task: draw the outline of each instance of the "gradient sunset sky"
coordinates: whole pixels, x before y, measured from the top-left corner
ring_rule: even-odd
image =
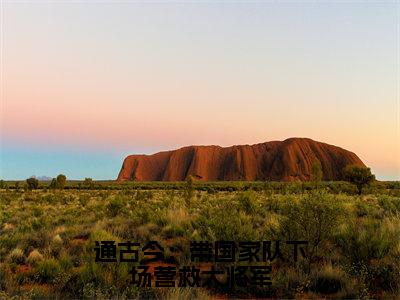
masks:
[[[89,177],[96,179],[115,179],[126,155],[136,153],[152,153],[188,145],[217,144],[223,146],[238,144],[251,144],[294,137],[308,137],[353,151],[369,166],[379,179],[400,180],[399,35],[399,1],[317,1],[280,1],[234,2],[195,1],[187,2],[82,1],[17,1],[1,1],[1,42],[2,64],[1,93],[1,142],[0,179],[24,179],[32,175],[45,175],[53,177],[62,172],[70,179]]]

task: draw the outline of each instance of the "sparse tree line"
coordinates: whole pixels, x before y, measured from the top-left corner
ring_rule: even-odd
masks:
[[[65,186],[67,182],[67,179],[65,175],[64,174],[60,174],[55,178],[53,178],[49,186],[50,189],[64,189]],[[26,179],[27,186],[29,190],[37,189],[39,187],[39,183],[38,179],[34,177],[29,177],[31,178]]]
[[[49,184],[45,186],[51,189],[63,189],[66,187],[67,183],[67,178],[64,174],[59,174],[55,179],[54,177]],[[27,189],[30,190],[38,189],[40,187],[39,185],[39,181],[36,177],[31,177],[25,180]],[[94,182],[92,178],[86,178],[83,182],[83,186],[90,189],[90,188],[94,188]],[[0,180],[0,189],[4,189],[9,188],[5,180]],[[20,188],[20,181],[16,181],[14,184],[13,188],[18,189]],[[79,183],[79,186],[82,186],[82,183]]]
[[[91,178],[85,178],[84,181],[67,185],[67,179],[65,175],[60,174],[48,184],[40,186],[39,180],[33,177],[26,179],[25,188],[32,190],[40,188],[61,189],[67,188],[88,189],[124,189],[128,188],[149,189],[170,188],[168,189],[186,190],[187,198],[191,198],[194,190],[204,190],[211,193],[218,191],[232,191],[252,189],[257,190],[261,189],[270,190],[277,192],[285,193],[287,189],[291,189],[284,183],[277,183],[267,181],[263,183],[248,183],[244,184],[240,182],[218,183],[202,183],[196,182],[193,176],[189,175],[186,181],[182,183],[176,182],[167,183],[163,182],[149,183],[140,183],[132,182],[121,184],[122,183],[106,182],[101,184],[95,181]],[[348,165],[343,169],[342,174],[343,179],[355,187],[355,193],[360,194],[375,181],[375,176],[371,173],[371,169],[354,165]],[[301,185],[301,191],[313,189],[318,189],[331,184],[323,182],[323,170],[320,161],[316,159],[312,162],[310,178],[309,182],[293,183],[293,185]],[[4,180],[0,180],[0,189],[11,188],[18,189],[22,187],[19,181],[15,181],[14,186],[9,186]]]

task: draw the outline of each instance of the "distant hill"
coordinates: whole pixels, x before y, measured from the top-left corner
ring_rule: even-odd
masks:
[[[51,181],[52,179],[52,177],[44,176],[38,176],[32,175],[31,177],[35,178],[39,181]]]
[[[354,153],[336,146],[316,141],[306,138],[290,138],[283,141],[274,141],[251,145],[240,145],[228,147],[212,146],[190,146],[170,151],[161,152],[151,155],[130,155],[125,158],[117,179],[119,181],[133,180],[138,181],[183,181],[189,174],[202,181],[226,181],[237,180],[250,181],[261,180],[284,181],[306,181],[310,179],[312,163],[314,159],[318,159],[322,166],[324,180],[340,180],[342,176],[342,169],[349,164],[355,164],[361,166],[366,166]]]

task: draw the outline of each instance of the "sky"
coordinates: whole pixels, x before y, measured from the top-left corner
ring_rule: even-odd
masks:
[[[1,1],[1,54],[0,179],[24,179],[33,175],[54,177],[61,172],[71,179],[115,179],[127,154],[148,154],[189,145],[220,145],[251,144],[294,137],[305,137],[339,146],[356,153],[380,180],[400,180],[399,26],[400,4],[396,1],[230,1],[17,1]]]

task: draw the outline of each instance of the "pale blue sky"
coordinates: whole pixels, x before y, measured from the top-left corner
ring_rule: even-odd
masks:
[[[282,140],[292,136],[306,137],[336,145],[354,151],[382,179],[400,179],[399,92],[399,2],[391,1],[314,1],[202,2],[71,1],[2,1],[2,29],[3,78],[2,85],[0,178],[22,179],[34,174],[54,176],[61,172],[74,179],[89,177],[100,179],[116,178],[124,156],[133,153],[151,153],[191,144],[252,144],[272,140]]]

